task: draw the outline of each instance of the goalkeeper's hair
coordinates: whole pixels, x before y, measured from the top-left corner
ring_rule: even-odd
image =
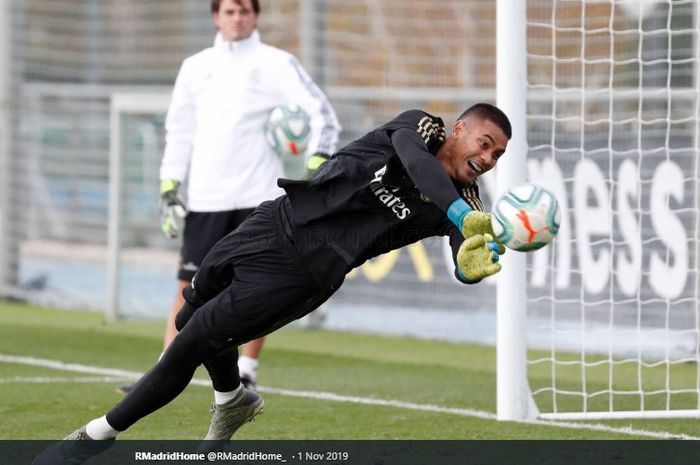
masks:
[[[461,120],[468,116],[473,115],[483,119],[491,121],[502,129],[509,140],[512,136],[512,129],[511,124],[508,118],[502,110],[495,106],[487,103],[478,103],[473,105],[466,110],[459,116],[458,120]]]
[[[221,3],[221,0],[211,0],[211,10],[212,14],[219,12],[220,7]],[[260,12],[260,6],[258,0],[251,0],[251,4],[257,16]],[[238,5],[242,5],[241,0],[232,0]]]

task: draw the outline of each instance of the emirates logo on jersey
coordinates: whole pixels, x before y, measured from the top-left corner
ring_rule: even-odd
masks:
[[[380,202],[392,211],[398,219],[405,219],[410,215],[411,211],[398,194],[399,188],[397,187],[385,185],[382,181],[384,175],[386,171],[386,165],[375,173],[375,177],[369,184],[370,189]]]

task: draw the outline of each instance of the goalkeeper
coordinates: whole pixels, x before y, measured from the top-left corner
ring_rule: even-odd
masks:
[[[456,278],[467,284],[476,283],[500,270],[499,257],[505,249],[493,241],[489,214],[482,211],[476,179],[494,167],[505,151],[512,132],[507,116],[491,104],[479,103],[466,110],[454,124],[448,138],[441,119],[419,110],[410,110],[336,152],[308,181],[278,180],[287,193],[273,201],[263,202],[241,226],[217,243],[205,259],[185,295],[187,301],[175,321],[180,332],[161,359],[112,410],[69,435],[67,439],[111,439],[147,415],[169,403],[184,390],[198,366],[204,364],[211,378],[216,396],[210,427],[202,447],[221,448],[237,429],[263,410],[263,399],[255,392],[244,388],[235,369],[237,346],[273,331],[317,308],[340,287],[347,273],[370,258],[431,236],[448,235],[452,246]],[[75,456],[93,454],[112,442],[79,441],[63,443],[63,451],[70,449]]]
[[[177,276],[178,288],[168,316],[164,338],[165,349],[176,335],[175,317],[183,304],[182,290],[188,286],[206,254],[217,241],[233,230],[263,201],[273,199],[284,193],[276,184],[277,178],[284,176],[282,159],[267,145],[263,129],[266,118],[274,106],[292,102],[299,103],[310,115],[312,132],[307,151],[312,155],[307,160],[311,167],[319,159],[335,150],[340,128],[334,111],[324,94],[291,54],[261,42],[257,28],[260,6],[258,0],[211,0],[212,19],[218,30],[215,44],[184,60],[176,80],[166,120],[166,146],[160,169],[162,216],[162,229],[166,236],[174,239],[179,235],[177,217],[185,215],[184,204],[180,201],[181,185],[187,179],[187,214],[184,219],[183,239]],[[238,363],[242,378],[247,387],[254,388],[257,380],[258,356],[264,343],[261,337],[245,345]],[[119,392],[127,393],[133,384],[118,387]]]

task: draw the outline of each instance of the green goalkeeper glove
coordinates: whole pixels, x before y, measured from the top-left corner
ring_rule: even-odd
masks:
[[[330,158],[329,155],[322,153],[315,153],[307,159],[306,164],[306,168],[305,179],[311,178],[320,167],[323,164]]]
[[[187,212],[183,203],[177,194],[180,185],[180,181],[170,180],[161,180],[160,193],[161,199],[160,203],[161,209],[161,228],[166,237],[173,239],[178,236],[179,229],[177,220],[183,218]]]
[[[495,236],[491,223],[491,215],[488,213],[471,209],[467,203],[461,197],[452,202],[449,207],[447,213],[448,218],[458,227],[465,239],[467,239],[478,234],[488,234],[492,237]]]
[[[498,263],[501,253],[505,252],[505,248],[494,241],[492,236],[488,234],[478,234],[466,239],[461,245],[457,254],[457,272],[460,278],[465,282],[471,284],[479,282],[484,278],[498,273],[501,269],[502,265]]]
[[[491,222],[491,217],[490,213],[473,210],[464,216],[462,220],[460,229],[463,236],[467,239],[480,234],[487,234],[492,237],[496,234],[494,234]]]

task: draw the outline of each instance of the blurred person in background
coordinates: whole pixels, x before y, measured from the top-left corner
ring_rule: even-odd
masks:
[[[265,141],[264,127],[266,118],[275,106],[296,102],[310,115],[311,136],[307,149],[306,170],[311,173],[335,151],[340,128],[334,111],[324,94],[291,54],[261,42],[257,26],[260,10],[259,0],[211,0],[212,20],[218,30],[214,45],[184,60],[176,80],[166,120],[166,146],[160,169],[162,218],[162,230],[166,236],[175,239],[178,235],[178,217],[184,216],[183,240],[178,271],[178,290],[167,319],[164,341],[165,350],[176,336],[175,317],[184,304],[182,292],[190,283],[207,253],[216,242],[234,229],[263,201],[273,199],[285,193],[277,185],[277,179],[284,176],[283,161]],[[241,378],[247,388],[256,389],[258,360],[265,338],[258,338],[243,346],[238,362]],[[187,209],[179,196],[178,190],[187,180]],[[120,393],[130,392],[134,383],[117,388]]]

